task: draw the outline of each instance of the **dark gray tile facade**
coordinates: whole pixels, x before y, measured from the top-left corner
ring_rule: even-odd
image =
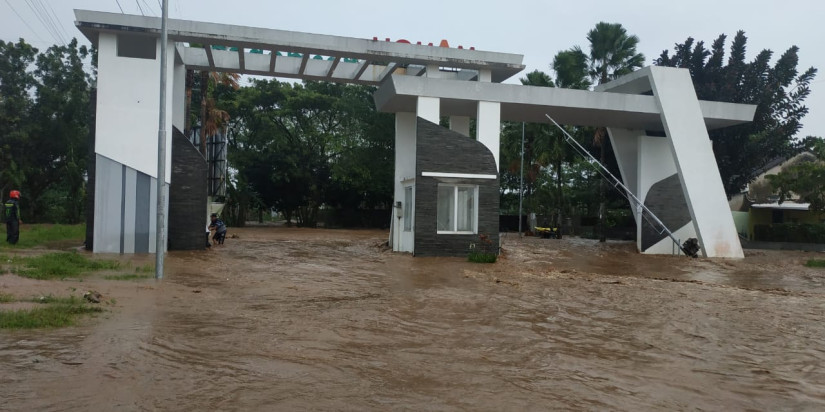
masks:
[[[172,139],[172,160],[171,181],[169,193],[168,238],[168,250],[192,250],[205,249],[205,233],[207,213],[207,164],[205,159],[200,153],[179,130],[174,128]]]
[[[650,188],[644,201],[645,206],[659,218],[666,227],[673,231],[677,230],[692,221],[680,180],[677,174],[674,174],[656,183]],[[668,236],[666,233],[659,233],[648,222],[642,222],[642,237],[641,247],[643,252]]]
[[[417,122],[415,201],[415,229],[414,252],[415,256],[467,256],[470,244],[479,242],[479,234],[487,234],[496,252],[499,244],[499,185],[498,172],[493,155],[483,144],[473,139],[418,117]],[[478,185],[478,234],[469,235],[437,234],[436,224],[437,192],[438,183]],[[480,174],[497,175],[496,179],[467,179],[422,177],[421,172]]]

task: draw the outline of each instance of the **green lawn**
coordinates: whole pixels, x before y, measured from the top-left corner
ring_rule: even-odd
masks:
[[[98,260],[90,259],[77,252],[55,252],[32,257],[19,257],[5,258],[5,263],[0,260],[0,264],[20,276],[36,279],[60,279],[78,277],[89,272],[104,270],[116,270],[120,268],[120,262],[109,260]]]
[[[78,317],[85,314],[103,312],[103,308],[86,303],[83,299],[72,296],[68,298],[54,298],[50,296],[34,301],[44,306],[31,309],[23,309],[10,311],[0,310],[0,329],[18,329],[51,328],[74,325]]]
[[[17,244],[11,245],[6,242],[6,233],[5,226],[4,224],[0,226],[0,250],[19,249],[31,248],[40,246],[47,247],[51,245],[65,245],[80,246],[84,243],[86,227],[85,224],[72,225],[48,224],[25,224],[21,226],[19,240]]]

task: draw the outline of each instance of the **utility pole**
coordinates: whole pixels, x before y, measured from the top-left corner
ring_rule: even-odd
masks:
[[[165,186],[166,164],[166,101],[167,79],[167,50],[168,34],[167,29],[168,7],[168,0],[162,0],[162,18],[160,55],[160,94],[158,144],[157,187],[157,211],[156,234],[156,264],[155,279],[163,279],[163,270],[166,240],[166,226],[165,222],[166,212]]]
[[[525,129],[525,124],[523,121],[522,126],[521,153],[520,179],[519,202],[519,234],[521,237],[522,231],[522,218],[523,184],[523,177],[524,155],[524,151]]]

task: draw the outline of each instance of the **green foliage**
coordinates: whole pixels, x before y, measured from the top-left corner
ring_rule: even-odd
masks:
[[[41,53],[21,39],[18,43],[0,41],[0,137],[0,183],[3,197],[12,189],[19,189],[23,194],[21,201],[22,219],[26,222],[48,222],[77,223],[83,219],[86,165],[90,116],[89,97],[92,78],[84,66],[84,61],[90,57],[90,51],[74,39],[67,45],[55,45]]]
[[[18,275],[25,277],[36,279],[59,279],[71,277],[77,277],[89,272],[100,270],[117,270],[120,266],[119,262],[108,260],[95,260],[89,259],[82,255],[77,253],[72,253],[62,252],[60,253],[51,253],[33,257],[21,258],[23,266],[19,271]]]
[[[730,195],[739,193],[742,187],[754,179],[760,168],[776,158],[789,157],[798,150],[793,138],[802,126],[801,120],[808,113],[808,109],[803,103],[810,94],[810,86],[818,70],[812,67],[799,74],[797,70],[799,48],[793,45],[770,66],[773,51],[763,50],[750,62],[744,61],[747,38],[742,30],[733,39],[726,64],[724,47],[727,37],[723,34],[714,41],[709,51],[702,41],[695,43],[690,37],[683,43],[676,44],[673,57],[665,50],[655,62],[656,65],[690,69],[698,99],[751,104],[757,105],[754,121],[743,125],[725,128],[709,132],[714,152],[726,192]]]
[[[553,216],[553,224],[561,224],[565,215],[586,213],[594,214],[599,202],[618,203],[619,208],[627,204],[618,193],[604,193],[604,189],[600,187],[601,177],[564,140],[564,135],[555,126],[546,124],[527,124],[524,129],[524,208],[526,212]],[[601,22],[588,32],[589,54],[577,46],[558,52],[551,63],[556,78],[555,82],[545,73],[534,71],[521,80],[524,85],[581,89],[589,89],[594,83],[599,84],[628,73],[643,66],[644,56],[637,52],[638,38],[628,34],[621,25]],[[518,207],[522,125],[514,123],[505,123],[502,130],[501,165],[501,209],[506,213],[514,213]],[[619,175],[618,167],[605,131],[587,127],[565,127],[566,131],[611,170],[614,175]]]
[[[800,224],[792,223],[782,223],[784,224],[754,225],[754,240],[759,241],[783,242],[806,243],[825,243],[825,224],[812,224],[804,223]]]
[[[13,295],[4,293],[0,293],[0,303],[7,303],[16,301],[16,299]]]
[[[80,299],[73,296],[69,298],[56,298],[48,297],[44,300],[37,300],[46,306],[30,309],[25,309],[10,311],[0,311],[0,329],[19,329],[52,328],[68,326],[76,324],[77,318],[82,315],[86,314],[102,312],[102,308],[87,304]]]
[[[15,245],[10,245],[4,242],[0,244],[0,250],[5,249],[23,249],[42,246],[49,247],[50,245],[71,243],[75,245],[81,245],[85,237],[85,232],[86,228],[85,224],[71,225],[63,225],[57,224],[53,225],[43,224],[27,224],[21,227],[21,233],[19,242]],[[0,229],[0,234],[5,234],[5,225],[2,225],[2,229]]]
[[[479,238],[478,241],[470,244],[468,256],[468,261],[476,263],[495,263],[497,259],[498,251],[496,247],[488,236],[484,234],[479,234]]]
[[[825,260],[819,259],[811,259],[807,261],[805,266],[809,267],[820,268],[825,268]]]
[[[233,91],[226,90],[218,99],[219,103],[231,116],[230,162],[238,171],[230,191],[230,209],[273,208],[283,213],[287,220],[296,219],[299,226],[315,227],[321,206],[352,210],[362,208],[388,208],[392,200],[393,146],[394,124],[392,115],[375,111],[372,95],[375,88],[322,82],[295,84],[273,80],[256,80],[252,86]],[[241,222],[245,216],[239,216]]]
[[[803,202],[810,203],[809,209],[813,211],[825,211],[825,140],[809,138],[806,143],[811,151],[816,155],[819,160],[815,162],[801,162],[783,168],[779,174],[766,176],[773,190],[779,194],[779,203],[793,199],[798,199]]]

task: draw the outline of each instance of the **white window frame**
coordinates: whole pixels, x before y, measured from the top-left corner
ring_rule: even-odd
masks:
[[[453,187],[453,217],[452,221],[453,227],[456,230],[458,222],[458,188],[473,188],[473,197],[474,203],[472,220],[473,226],[471,231],[463,231],[453,230],[449,231],[437,230],[437,234],[443,234],[447,235],[452,234],[462,235],[478,233],[478,221],[479,199],[479,186],[470,184],[449,184],[439,183],[437,187]],[[436,197],[436,204],[438,201],[438,197]],[[436,212],[436,220],[438,216]]]

